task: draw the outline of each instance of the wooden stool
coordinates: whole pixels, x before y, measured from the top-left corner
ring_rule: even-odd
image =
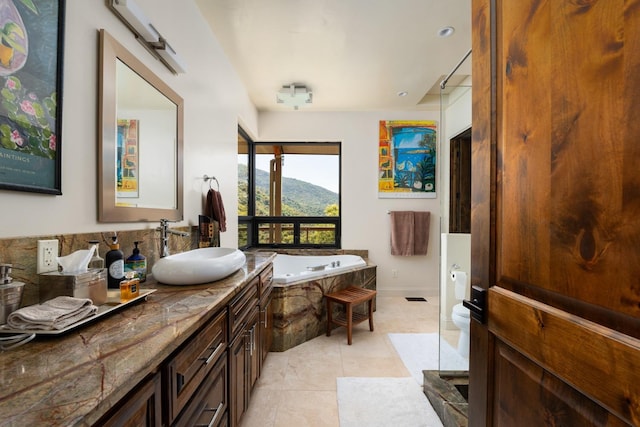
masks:
[[[377,291],[352,286],[340,291],[325,295],[327,306],[327,336],[331,336],[331,327],[332,323],[347,327],[348,345],[352,345],[352,326],[369,319],[369,325],[370,331],[374,331],[373,320],[373,299],[376,295]],[[332,302],[344,304],[346,313],[338,315],[334,320],[332,317]],[[353,305],[368,302],[368,314],[353,313]]]

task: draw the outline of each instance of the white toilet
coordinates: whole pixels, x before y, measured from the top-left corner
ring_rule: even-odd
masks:
[[[466,358],[470,357],[469,356],[470,330],[470,312],[461,302],[454,305],[452,311],[452,320],[456,327],[460,329],[460,333],[457,350],[460,355]],[[456,300],[461,301],[465,298],[466,292],[466,275],[464,272],[454,271],[451,274],[451,278],[455,285],[455,296]]]

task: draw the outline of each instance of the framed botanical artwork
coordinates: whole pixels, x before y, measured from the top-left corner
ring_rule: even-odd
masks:
[[[139,198],[138,178],[139,120],[131,119],[118,119],[117,124],[116,176],[117,198]]]
[[[65,0],[0,0],[0,189],[35,192],[61,195],[61,143],[63,48]]]
[[[435,121],[383,121],[379,121],[378,170],[378,198],[436,198],[436,158],[437,138]]]

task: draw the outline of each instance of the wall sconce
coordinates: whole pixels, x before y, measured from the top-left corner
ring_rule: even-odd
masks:
[[[276,97],[277,103],[293,107],[297,111],[301,105],[312,103],[312,92],[305,86],[292,84],[287,86],[283,86],[281,90],[277,92]]]
[[[110,0],[110,7],[135,35],[138,40],[146,49],[163,63],[173,74],[186,73],[186,67],[183,61],[176,52],[157,30],[145,15],[140,7],[132,0]]]

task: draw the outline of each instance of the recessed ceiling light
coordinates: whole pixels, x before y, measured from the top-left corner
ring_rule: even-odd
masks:
[[[442,38],[445,38],[451,36],[455,31],[454,27],[450,26],[446,26],[437,31],[437,35]]]
[[[396,94],[400,97],[403,97],[408,95],[408,92],[406,91],[401,91]]]

